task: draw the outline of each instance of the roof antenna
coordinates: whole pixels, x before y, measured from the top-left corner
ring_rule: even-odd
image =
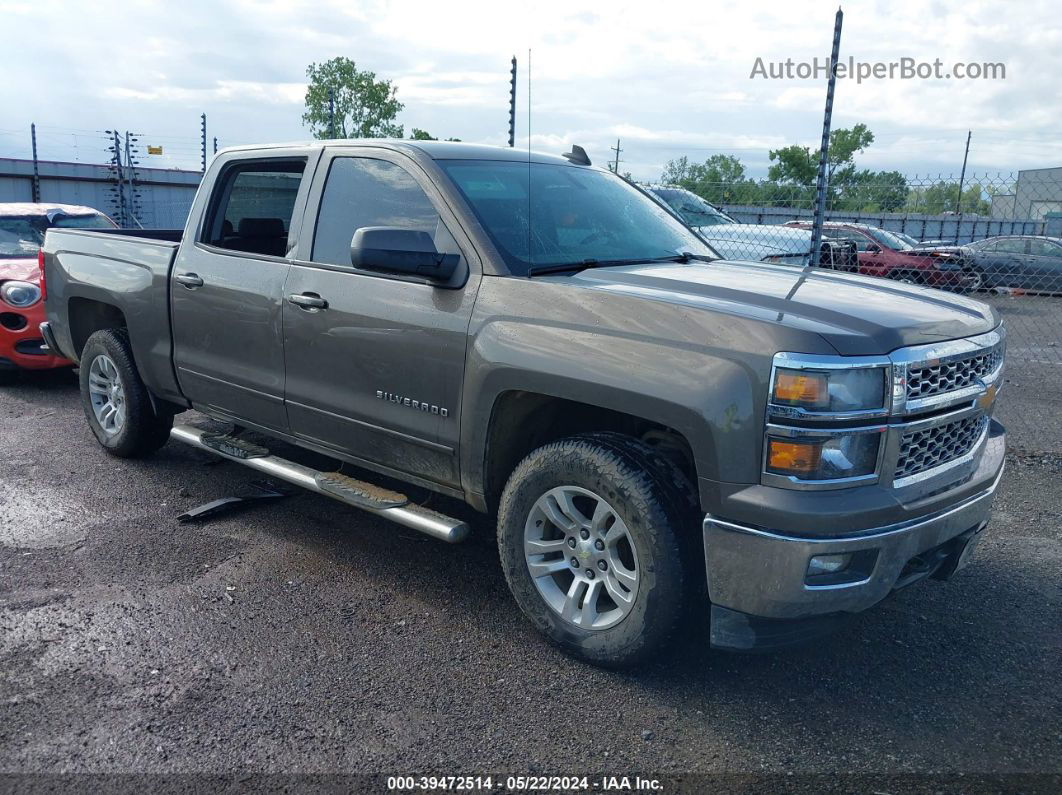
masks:
[[[564,154],[563,156],[573,164],[588,166],[592,164],[584,148],[573,144],[571,151]]]

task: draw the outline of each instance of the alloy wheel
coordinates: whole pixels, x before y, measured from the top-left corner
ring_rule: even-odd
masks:
[[[549,490],[534,503],[526,521],[524,535],[524,550],[527,566],[537,590],[549,607],[568,623],[586,630],[602,630],[616,625],[631,612],[638,594],[640,571],[637,550],[628,528],[613,506],[594,492],[575,486],[561,486]]]

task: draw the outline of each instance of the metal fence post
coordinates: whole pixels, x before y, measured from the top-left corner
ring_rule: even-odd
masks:
[[[509,107],[509,122],[508,145],[510,148],[514,148],[515,134],[516,96],[517,61],[514,55],[511,62],[510,98]]]
[[[37,146],[36,130],[35,123],[31,123],[31,143],[33,167],[32,192],[32,202],[37,203],[41,201],[39,172]]]
[[[815,214],[813,223],[809,266],[819,266],[822,230],[825,212],[827,163],[832,112],[836,80],[836,72],[844,11],[839,7],[836,13],[826,104],[825,108],[816,187]]]

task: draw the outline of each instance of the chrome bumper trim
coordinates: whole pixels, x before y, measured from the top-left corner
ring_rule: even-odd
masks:
[[[988,487],[958,504],[934,514],[849,535],[824,538],[794,537],[770,530],[730,522],[709,514],[704,518],[703,529],[709,595],[713,604],[759,617],[774,618],[796,618],[840,612],[860,612],[881,600],[894,588],[907,562],[921,553],[934,548],[973,528],[983,526],[989,519],[993,497],[1003,473],[1003,463]],[[855,581],[831,585],[808,585],[805,581],[809,559],[816,555],[855,553],[868,550],[876,552],[872,569]]]

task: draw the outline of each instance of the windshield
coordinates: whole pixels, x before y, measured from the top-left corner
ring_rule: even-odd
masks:
[[[735,220],[711,205],[700,197],[686,190],[669,188],[655,188],[651,191],[663,200],[691,226],[706,226],[736,224]]]
[[[913,249],[913,245],[907,242],[898,235],[888,231],[877,228],[869,227],[864,230],[881,246],[895,250],[904,251]]]
[[[440,164],[469,204],[514,275],[528,275],[533,267],[662,259],[683,252],[706,257],[716,257],[713,251],[665,210],[622,179],[612,174],[584,167],[510,161],[440,160]]]
[[[45,230],[50,227],[73,228],[114,228],[108,218],[100,214],[74,216],[57,215],[51,223],[44,215],[20,216],[0,216],[0,259],[20,259],[36,257],[37,253],[43,242]]]

